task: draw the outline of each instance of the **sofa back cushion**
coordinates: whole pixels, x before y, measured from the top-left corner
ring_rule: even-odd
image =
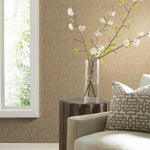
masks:
[[[141,78],[139,87],[142,87],[146,85],[150,84],[150,74],[143,74]]]
[[[150,133],[150,84],[146,86],[140,88],[136,90],[134,90],[123,84],[118,82],[113,82],[112,85],[112,99],[110,103],[110,113],[109,111],[106,127],[106,129],[119,130],[125,130],[138,131],[142,131]]]

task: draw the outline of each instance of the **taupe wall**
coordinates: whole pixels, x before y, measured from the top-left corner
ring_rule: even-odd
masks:
[[[59,100],[63,98],[76,97],[81,97],[83,93],[84,75],[84,61],[85,57],[83,54],[77,55],[73,52],[73,48],[78,46],[78,44],[74,42],[73,37],[78,36],[69,30],[68,29],[69,18],[66,14],[67,8],[73,6],[78,16],[80,24],[86,25],[87,28],[85,32],[87,36],[94,38],[94,32],[102,26],[99,22],[99,18],[105,16],[113,4],[117,11],[117,15],[114,19],[116,25],[121,18],[121,14],[123,13],[123,9],[118,6],[118,0],[46,0],[40,0],[40,115],[39,119],[0,119],[0,142],[58,142],[59,110]],[[142,73],[150,73],[150,39],[146,38],[141,41],[140,46],[127,49],[122,48],[117,54],[112,54],[105,59],[104,63],[101,64],[100,69],[100,97],[104,99],[110,99],[111,95],[111,81],[116,80],[125,83],[133,88],[137,88]],[[127,38],[129,36],[135,37],[137,33],[141,31],[145,32],[150,30],[150,0],[144,0],[138,10],[134,12],[134,18],[130,21],[133,26],[129,32],[124,31],[124,36],[122,40]],[[107,44],[107,39],[103,37],[103,43]]]

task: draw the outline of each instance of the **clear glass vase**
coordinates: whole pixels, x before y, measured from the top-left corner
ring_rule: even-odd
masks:
[[[93,61],[91,61],[85,60],[85,83],[84,98],[85,103],[89,102],[93,103],[92,102],[94,103],[99,101],[99,62],[100,64],[99,60]]]

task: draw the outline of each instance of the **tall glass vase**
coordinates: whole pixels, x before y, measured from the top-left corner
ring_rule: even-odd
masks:
[[[99,62],[100,64],[99,60],[93,61],[91,61],[85,60],[85,83],[84,98],[85,103],[91,102],[91,103],[93,102],[94,103],[99,101]]]

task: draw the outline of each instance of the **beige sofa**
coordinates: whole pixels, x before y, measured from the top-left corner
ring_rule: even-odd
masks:
[[[122,131],[104,131],[106,123],[108,112],[104,112],[106,113],[100,113],[87,115],[71,117],[68,120],[67,142],[67,150],[150,150],[150,134],[140,132]]]

